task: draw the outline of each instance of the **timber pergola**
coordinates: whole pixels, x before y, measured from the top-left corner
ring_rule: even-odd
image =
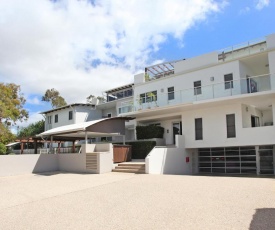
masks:
[[[88,142],[88,138],[101,137],[123,136],[123,143],[125,143],[125,121],[133,120],[135,118],[129,117],[115,117],[113,118],[107,118],[91,121],[63,126],[51,129],[37,135],[34,139],[50,139],[50,150],[52,153],[52,143],[55,141],[73,141],[73,148],[74,150],[76,140],[85,140],[85,144],[89,143]]]

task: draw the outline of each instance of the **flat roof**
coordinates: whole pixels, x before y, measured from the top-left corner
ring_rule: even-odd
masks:
[[[135,84],[134,83],[130,83],[132,84],[129,84],[117,87],[103,92],[107,93],[111,93],[121,90],[129,88],[133,88],[131,87]]]
[[[45,114],[60,110],[75,106],[88,106],[86,107],[90,106],[94,107],[96,105],[85,103],[75,103],[71,104],[64,106],[49,110],[42,112],[39,113],[41,114]]]

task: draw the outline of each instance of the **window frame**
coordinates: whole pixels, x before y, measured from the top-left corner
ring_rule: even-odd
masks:
[[[236,138],[236,118],[235,114],[226,114],[226,126],[227,134],[227,138]],[[229,122],[229,118],[233,120],[231,120]],[[233,124],[230,124],[231,123]]]
[[[168,100],[174,100],[175,98],[175,94],[174,85],[173,87],[169,87],[167,88],[168,96]]]
[[[193,82],[194,90],[194,95],[196,96],[197,95],[201,95],[202,94],[201,81],[200,79],[199,81],[195,81]],[[200,83],[197,85],[195,84]]]
[[[73,111],[69,111],[69,120],[73,120]]]
[[[233,89],[234,88],[233,79],[233,73],[228,73],[230,74],[225,74],[224,77],[224,82],[225,90],[229,89]],[[231,77],[231,80],[226,79],[227,77]]]
[[[201,118],[195,118],[195,140],[203,140],[203,119]]]
[[[54,118],[56,124],[57,122],[58,124],[58,114],[55,114],[55,120]]]

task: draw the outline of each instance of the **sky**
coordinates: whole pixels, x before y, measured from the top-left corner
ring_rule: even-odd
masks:
[[[103,91],[133,82],[133,76],[138,73],[143,72],[145,67],[153,64],[193,57],[266,36],[275,32],[275,0],[154,0],[28,0],[0,0],[0,82],[9,83],[14,83],[21,86],[21,90],[27,101],[24,107],[29,111],[30,117],[28,121],[17,125],[24,126],[42,119],[40,112],[51,109],[50,103],[42,102],[41,98],[47,89],[56,88],[68,103],[85,103],[88,95],[102,96]]]

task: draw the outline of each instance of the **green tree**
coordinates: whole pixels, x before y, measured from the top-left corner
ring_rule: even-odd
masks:
[[[0,143],[0,155],[6,154],[6,146],[2,143]]]
[[[28,113],[23,107],[26,101],[22,93],[21,94],[20,86],[17,85],[12,83],[4,84],[6,83],[0,83],[0,96],[1,94],[0,101],[0,143],[5,144],[9,143],[15,139],[15,136],[11,133],[9,129],[10,125],[14,124],[18,121],[24,121],[28,119]]]
[[[28,118],[28,113],[23,107],[26,101],[24,97],[21,93],[20,86],[17,85],[12,83],[7,84],[1,83],[0,84],[0,96],[1,94],[0,101],[0,122],[9,125],[14,124],[17,120],[21,121],[29,119]]]
[[[31,124],[26,127],[21,128],[18,134],[17,135],[18,138],[27,138],[32,137],[40,133],[44,132],[44,124],[45,124],[44,120],[42,120]]]
[[[52,107],[53,108],[57,108],[67,105],[66,101],[65,100],[56,89],[53,88],[51,89],[46,90],[45,94],[46,95],[42,96],[42,101],[50,102]]]

